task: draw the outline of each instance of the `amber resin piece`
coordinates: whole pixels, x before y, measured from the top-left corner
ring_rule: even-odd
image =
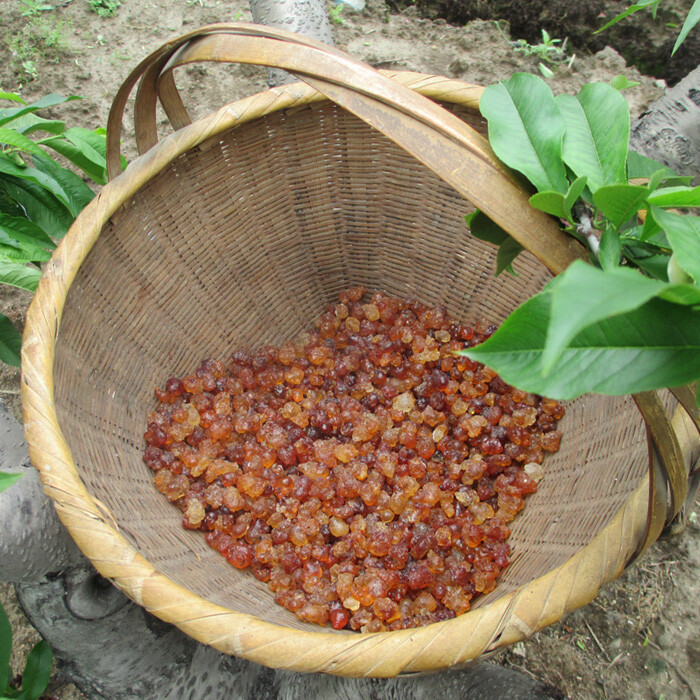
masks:
[[[543,476],[543,454],[557,451],[562,435],[556,427],[565,410],[558,402],[513,389],[488,368],[454,353],[486,340],[497,328],[482,319],[473,327],[451,320],[444,309],[376,293],[368,298],[362,286],[343,291],[310,331],[280,347],[235,351],[228,364],[208,359],[190,376],[169,379],[155,394],[159,405],[148,415],[144,461],[155,473],[155,486],[183,512],[183,527],[203,531],[206,541],[238,569],[247,569],[269,585],[277,602],[307,622],[370,632],[408,628],[445,620],[468,611],[474,596],[494,590],[498,576],[509,563],[508,526]]]

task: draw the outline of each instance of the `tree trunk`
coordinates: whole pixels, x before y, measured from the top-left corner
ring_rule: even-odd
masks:
[[[700,174],[700,65],[674,87],[666,91],[665,95],[655,103],[633,125],[630,142],[631,148],[658,161],[675,170],[678,174],[696,177]]]

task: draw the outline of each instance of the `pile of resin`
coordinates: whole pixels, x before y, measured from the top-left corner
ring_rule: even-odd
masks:
[[[144,462],[156,472],[154,485],[183,511],[183,527],[203,531],[207,542],[237,568],[248,568],[271,588],[278,603],[308,622],[369,632],[407,628],[452,618],[467,611],[474,596],[492,590],[501,571],[509,564],[508,526],[542,476],[543,453],[557,451],[561,436],[556,427],[565,410],[557,402],[514,389],[485,367],[454,352],[483,341],[496,330],[482,321],[475,328],[449,320],[444,310],[375,293],[365,304],[363,287],[340,293],[339,300],[316,322],[314,330],[283,346],[236,352],[227,365],[207,359],[191,376],[170,379],[156,394],[159,404],[149,415]]]

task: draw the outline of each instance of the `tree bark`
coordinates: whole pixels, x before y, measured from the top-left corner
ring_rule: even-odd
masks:
[[[46,575],[84,559],[66,530],[61,526],[52,503],[43,492],[38,473],[32,466],[30,462],[21,424],[10,414],[4,402],[0,399],[0,471],[23,474],[22,478],[0,495],[0,582],[11,582],[16,583],[39,580]]]
[[[458,698],[462,700],[541,700],[565,698],[561,693],[518,672],[489,663],[465,669],[397,679],[359,679],[273,670],[245,660],[222,654],[191,639],[174,627],[159,620],[128,600],[95,572],[86,559],[84,564],[34,583],[18,585],[19,600],[33,624],[49,643],[62,663],[64,676],[75,684],[90,698],[104,700],[141,700],[153,698],[160,700],[209,700],[213,698],[231,700],[429,700],[437,697]],[[69,603],[78,598],[81,611],[88,604],[96,616],[88,618],[78,615]]]
[[[329,19],[324,4],[319,0],[249,0],[254,22],[260,24],[286,30],[311,37],[330,45],[334,45]],[[272,87],[294,82],[298,79],[282,69],[274,68],[268,72],[268,84]]]
[[[631,148],[666,165],[680,174],[696,177],[700,176],[700,65],[674,87],[666,91],[663,97],[652,105],[633,126],[630,141]]]

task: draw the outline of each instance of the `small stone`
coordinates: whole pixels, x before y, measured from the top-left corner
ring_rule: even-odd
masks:
[[[526,645],[522,642],[518,642],[512,646],[511,650],[514,655],[523,658],[527,657]]]

